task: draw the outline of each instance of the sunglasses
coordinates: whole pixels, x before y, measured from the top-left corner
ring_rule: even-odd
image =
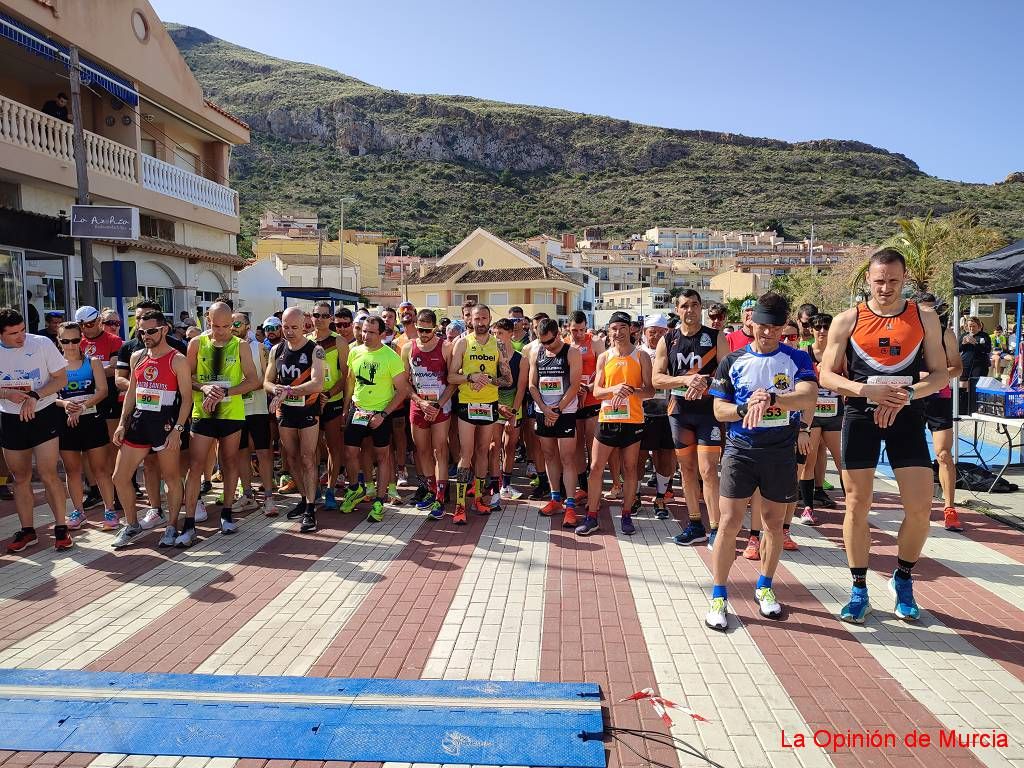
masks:
[[[335,323],[336,327],[343,328],[347,328],[352,326],[352,321],[336,321]]]
[[[93,321],[83,322],[80,324],[84,327],[89,328],[95,327],[99,321],[98,319],[94,319]]]
[[[233,321],[232,323],[232,327],[235,328],[239,328],[243,326],[245,322],[239,321]]]
[[[540,339],[540,343],[545,346],[548,346],[553,344],[560,339],[557,335],[547,340]]]
[[[417,326],[416,329],[418,333],[425,334],[431,334],[435,332],[435,328],[431,327],[421,327]]]
[[[724,316],[720,314],[709,314],[708,316],[710,320],[715,321],[723,319]]]
[[[794,341],[798,338],[797,334],[784,334],[780,335],[780,340],[785,340]]]
[[[311,314],[311,318],[318,319],[330,319],[334,316],[329,313],[317,313],[315,312]]]
[[[830,324],[819,324],[813,326],[813,330],[818,331],[822,331],[830,329]]]
[[[140,333],[147,336],[153,336],[160,332],[163,328],[161,325],[156,327],[147,329],[140,329]]]
[[[64,345],[78,345],[81,341],[81,337],[70,339],[64,338],[60,339],[60,343]]]
[[[103,321],[103,325],[108,326],[118,326],[118,328],[122,324],[120,320],[106,320],[108,321]]]

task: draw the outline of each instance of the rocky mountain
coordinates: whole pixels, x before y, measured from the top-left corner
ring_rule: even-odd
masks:
[[[710,131],[664,129],[606,117],[456,96],[407,94],[382,89],[323,67],[277,59],[232,44],[189,26],[167,25],[171,35],[209,97],[251,124],[253,143],[233,154],[232,181],[241,193],[245,230],[251,233],[260,210],[273,204],[316,210],[330,224],[336,226],[340,196],[357,198],[346,210],[346,225],[396,232],[422,254],[452,246],[477,225],[508,237],[522,237],[541,232],[579,231],[584,225],[603,224],[611,233],[628,234],[660,223],[726,227],[779,226],[791,235],[805,235],[813,218],[819,236],[871,242],[889,234],[895,217],[970,208],[978,211],[981,220],[1014,235],[1024,234],[1024,186],[965,184],[928,177],[910,158],[859,142],[829,139],[796,143]]]

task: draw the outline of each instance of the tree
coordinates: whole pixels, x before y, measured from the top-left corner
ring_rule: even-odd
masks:
[[[757,297],[752,294],[740,298],[734,298],[730,299],[726,302],[728,323],[742,322],[742,312],[741,307],[743,303],[748,300],[756,300]]]

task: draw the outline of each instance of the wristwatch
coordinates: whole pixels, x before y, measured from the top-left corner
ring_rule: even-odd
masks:
[[[32,390],[27,392],[27,395],[38,401],[40,398],[39,394],[36,391]]]
[[[901,387],[908,393],[908,402],[913,400],[915,395],[915,391],[913,387],[908,385],[908,386]]]
[[[741,418],[745,418],[749,409],[749,405],[745,402],[737,406],[737,415]]]
[[[176,432],[183,433],[184,431],[184,425],[180,424],[175,424],[173,428]]]
[[[775,406],[776,404],[777,397],[776,393],[773,392],[768,394],[770,394],[770,406]]]

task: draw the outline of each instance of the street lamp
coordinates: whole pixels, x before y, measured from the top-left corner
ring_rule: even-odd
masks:
[[[340,213],[339,254],[339,283],[338,288],[344,290],[344,208],[346,203],[351,203],[355,202],[355,198],[351,197],[342,197],[340,200]],[[355,285],[356,291],[362,286]]]

